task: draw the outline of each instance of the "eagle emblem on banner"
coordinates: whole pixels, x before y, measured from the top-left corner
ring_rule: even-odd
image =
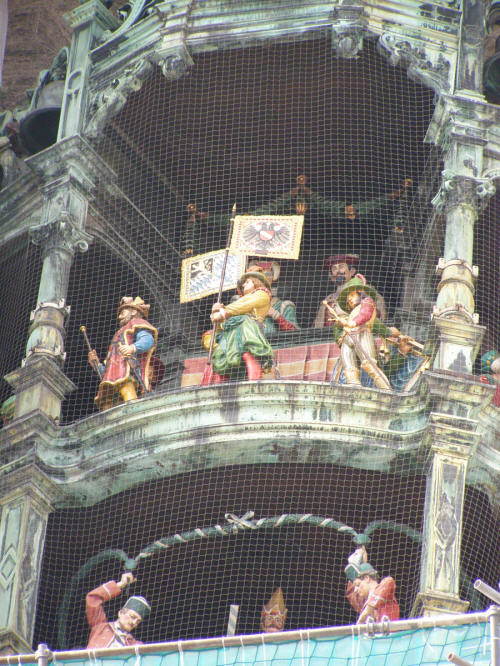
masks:
[[[233,252],[244,254],[286,259],[297,259],[299,255],[304,217],[303,215],[237,215],[234,219],[234,226],[230,248]]]
[[[224,261],[225,250],[223,249],[183,259],[181,269],[181,283],[180,302],[183,303],[202,298],[208,295],[218,293]],[[237,282],[245,269],[245,257],[230,252],[228,256],[223,287],[223,291],[236,288]]]

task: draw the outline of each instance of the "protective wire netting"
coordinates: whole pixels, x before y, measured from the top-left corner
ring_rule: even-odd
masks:
[[[41,260],[39,248],[29,242],[26,234],[2,247],[2,259],[0,267],[0,278],[3,288],[3,297],[0,301],[0,338],[2,342],[0,346],[0,370],[2,377],[0,392],[0,403],[11,398],[12,390],[3,378],[5,374],[18,368],[26,354],[26,346],[30,324],[30,313],[36,308],[38,288],[41,271]]]
[[[294,302],[298,329],[268,335],[274,350],[332,342],[331,329],[313,326],[320,302],[333,288],[324,261],[331,255],[355,253],[361,257],[357,269],[385,297],[386,319],[423,342],[432,335],[429,320],[436,293],[435,267],[443,249],[445,217],[432,211],[431,200],[440,186],[440,153],[423,141],[433,113],[433,92],[408,78],[405,70],[391,67],[368,40],[358,60],[335,58],[328,38],[319,32],[316,39],[196,55],[189,74],[172,83],[157,69],[109,122],[95,149],[117,173],[117,184],[101,183],[88,212],[87,231],[95,238],[87,253],[75,255],[69,281],[65,372],[78,388],[63,402],[62,422],[68,424],[94,413],[98,378],[89,365],[80,327],[83,323],[102,361],[117,326],[116,313],[121,296],[140,296],[151,305],[150,320],[159,332],[156,354],[164,367],[155,389],[158,393],[189,385],[189,358],[202,356],[201,334],[210,327],[210,311],[215,295],[180,305],[180,270],[183,257],[226,247],[232,204],[241,213],[306,213],[299,259],[279,261],[278,297]],[[34,644],[43,641],[54,647],[86,645],[85,594],[94,586],[121,575],[124,561],[105,557],[72,584],[72,580],[89,559],[109,549],[120,549],[131,558],[157,539],[223,522],[226,511],[241,515],[251,508],[258,518],[301,513],[333,518],[361,532],[376,519],[391,522],[372,533],[368,555],[381,574],[395,577],[403,618],[409,615],[418,590],[420,543],[413,533],[422,529],[425,478],[403,462],[393,476],[332,466],[279,465],[223,468],[141,485],[89,508],[57,510],[49,519]],[[281,584],[289,612],[287,628],[305,628],[353,622],[357,617],[345,598],[345,558],[355,547],[350,534],[305,524],[182,543],[140,562],[133,591],[148,597],[155,611],[137,634],[145,642],[225,634],[230,603],[241,604],[238,632],[258,632],[261,606]],[[35,305],[41,264],[39,250],[26,242],[2,262],[2,277],[11,288],[2,306],[2,374],[19,366],[24,355],[30,311]],[[468,489],[465,511],[461,596],[479,604],[467,583],[478,576],[495,586],[499,575],[498,523],[484,495]],[[496,197],[476,224],[474,262],[480,266],[475,305],[487,330],[484,351],[499,345],[498,297],[499,264]],[[121,603],[118,599],[107,606],[109,617],[115,615]],[[7,384],[2,383],[2,398],[11,394]],[[226,303],[235,291],[224,293]]]
[[[357,253],[361,260],[357,268],[385,299],[387,323],[401,323],[403,312],[422,312],[422,323],[406,332],[426,337],[430,312],[435,293],[434,268],[442,249],[443,224],[436,223],[430,249],[426,232],[432,212],[429,199],[439,186],[439,155],[423,142],[433,110],[433,92],[409,80],[404,70],[391,67],[369,42],[358,60],[345,60],[334,57],[328,39],[319,35],[313,40],[199,55],[187,76],[170,82],[156,69],[118,115],[112,117],[96,147],[103,159],[116,170],[118,190],[102,185],[90,208],[87,230],[96,238],[88,253],[75,257],[68,296],[73,311],[68,326],[66,372],[79,388],[65,403],[63,418],[67,423],[93,412],[97,379],[86,360],[87,352],[78,328],[84,323],[102,361],[116,327],[116,310],[122,295],[140,296],[151,305],[150,321],[160,330],[156,355],[166,367],[157,392],[198,383],[185,360],[206,354],[201,345],[201,334],[211,327],[210,310],[216,295],[179,304],[182,258],[226,248],[231,210],[235,202],[239,213],[295,214],[306,207],[299,259],[280,261],[280,277],[272,284],[281,300],[295,305],[296,330],[275,330],[267,334],[274,350],[333,341],[331,330],[315,326],[320,301],[335,290],[323,262],[331,255]],[[224,292],[223,302],[229,302],[236,291]]]
[[[152,665],[167,666],[200,666],[208,661],[217,666],[244,666],[252,664],[289,664],[293,666],[324,666],[331,662],[341,666],[412,666],[421,665],[444,666],[450,663],[447,656],[451,653],[478,666],[489,666],[491,653],[488,627],[485,622],[472,622],[467,625],[452,627],[436,627],[403,631],[387,635],[370,635],[353,632],[344,636],[324,636],[317,638],[304,631],[300,639],[256,644],[197,646],[180,644],[146,655],[101,657],[103,666],[148,666]],[[84,660],[78,662],[57,658],[56,663],[61,666],[78,663],[87,664]]]
[[[344,571],[349,554],[355,550],[354,535],[366,535],[369,559],[381,577],[393,576],[402,619],[409,616],[418,591],[425,478],[403,463],[398,475],[350,469],[335,465],[284,463],[225,467],[178,475],[166,480],[144,483],[88,508],[58,510],[50,516],[45,545],[34,644],[45,641],[54,649],[86,647],[89,630],[85,616],[85,594],[108,580],[119,580],[122,572],[132,567],[137,580],[126,593],[145,595],[152,607],[151,616],[136,630],[136,637],[148,642],[226,635],[231,603],[240,606],[236,633],[246,634],[259,632],[260,612],[276,587],[281,586],[288,611],[285,629],[302,629],[355,623],[357,615],[345,597],[347,580]],[[471,601],[471,608],[478,610],[488,605],[469,586],[477,576],[493,585],[500,574],[498,524],[483,494],[468,490],[462,537],[461,597]],[[241,529],[232,534],[226,513],[243,516],[251,509],[256,519],[275,518],[265,528]],[[104,604],[108,619],[114,620],[126,594]],[[315,517],[333,519],[335,526],[320,526]],[[292,524],[277,520],[284,514],[297,517]],[[226,535],[211,529],[217,524],[226,527]],[[159,539],[170,547],[162,549]],[[139,557],[149,549],[149,557]],[[177,534],[183,539],[169,540]]]

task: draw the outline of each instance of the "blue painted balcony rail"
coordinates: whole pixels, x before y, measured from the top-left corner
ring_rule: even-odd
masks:
[[[438,666],[450,663],[450,654],[458,657],[457,663],[466,663],[483,666],[495,665],[498,621],[500,608],[493,606],[486,612],[418,618],[407,620],[266,634],[259,634],[139,645],[130,647],[60,652],[52,652],[42,643],[35,654],[21,655],[0,658],[0,665],[18,666],[36,662],[40,666],[82,666],[334,666],[414,666],[424,664]]]

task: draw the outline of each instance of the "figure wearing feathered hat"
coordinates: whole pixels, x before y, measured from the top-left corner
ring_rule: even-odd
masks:
[[[391,620],[398,620],[400,616],[399,605],[395,597],[396,584],[391,576],[384,577],[379,583],[378,573],[368,561],[368,556],[365,546],[360,546],[348,558],[348,563],[344,570],[348,580],[346,596],[354,609],[358,614],[357,624],[365,623],[370,616],[374,621],[379,622],[385,617]]]
[[[279,278],[281,270],[279,262],[275,261],[265,261],[257,260],[252,262],[248,269],[249,272],[263,272],[267,278],[271,287],[271,300],[269,309],[264,321],[264,331],[266,335],[281,331],[299,330],[299,327],[296,314],[296,306],[292,301],[281,299],[277,294],[277,288],[276,283]]]
[[[153,373],[152,360],[152,355],[157,343],[158,330],[147,321],[150,305],[145,303],[141,297],[125,297],[121,299],[117,316],[120,327],[112,339],[104,364],[100,364],[101,378],[98,393],[94,400],[99,410],[107,409],[118,404],[132,400],[151,389],[151,378]],[[93,367],[100,363],[96,352],[93,348],[89,353],[88,358],[89,364]]]
[[[359,363],[361,367],[373,380],[377,387],[391,390],[389,380],[378,366],[374,335],[384,338],[390,337],[401,338],[401,334],[397,328],[393,327],[389,328],[378,319],[375,301],[376,293],[361,274],[357,274],[349,280],[339,293],[337,304],[341,315],[337,315],[337,310],[326,306],[332,317],[334,325],[333,332],[335,340],[341,348],[340,359],[345,379],[347,384],[361,384]]]
[[[495,350],[491,350],[481,356],[481,371],[480,382],[492,385],[496,385],[496,390],[491,403],[497,407],[500,407],[500,353]]]

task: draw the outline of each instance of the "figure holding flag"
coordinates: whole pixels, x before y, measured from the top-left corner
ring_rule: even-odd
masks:
[[[263,333],[263,321],[269,309],[271,300],[271,288],[268,280],[264,273],[250,271],[243,274],[238,282],[238,292],[241,297],[225,306],[220,302],[215,303],[212,308],[211,321],[217,326],[215,336],[215,349],[212,360],[214,375],[210,383],[219,383],[226,380],[231,376],[238,378],[245,369],[249,380],[258,380],[262,378],[262,369],[271,368],[273,361],[273,351]],[[205,333],[204,344],[208,342]]]
[[[228,246],[224,251],[212,253],[212,257],[204,255],[183,260],[183,283],[181,289],[181,303],[210,294],[211,288],[205,284],[205,274],[210,274],[212,281],[217,272],[215,265],[218,256],[222,258],[217,302],[212,306],[211,319],[214,328],[204,334],[202,340],[203,345],[208,351],[208,359],[200,385],[206,385],[223,382],[229,378],[240,379],[245,367],[248,380],[262,379],[262,370],[273,367],[273,352],[264,334],[264,320],[269,311],[272,297],[270,282],[261,267],[254,267],[243,273],[237,283],[239,298],[226,306],[221,302],[222,292],[232,286],[226,282],[226,271],[231,250],[233,257],[243,257],[249,254],[290,259],[298,258],[304,215],[284,216],[265,216],[235,215],[236,207],[235,203],[230,220]],[[202,278],[200,285],[192,286],[201,274]]]

